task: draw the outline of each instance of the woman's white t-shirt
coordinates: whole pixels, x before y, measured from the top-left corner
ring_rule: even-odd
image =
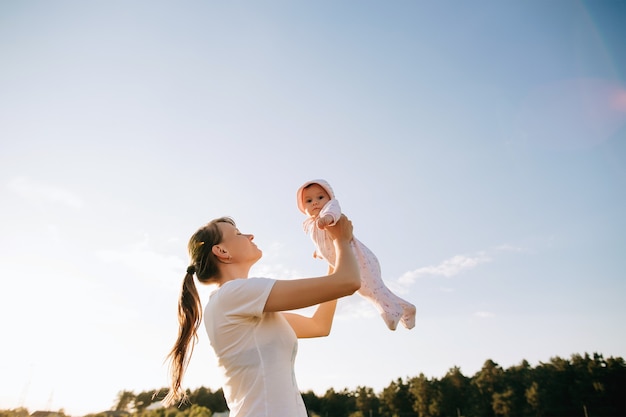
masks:
[[[222,285],[218,290],[211,294],[204,313],[204,322],[209,339],[218,359],[218,365],[223,375],[223,391],[232,417],[306,417],[307,413],[295,379],[294,364],[297,351],[297,337],[284,317],[281,313],[264,313],[263,310],[275,280],[266,278],[249,278],[230,281]]]

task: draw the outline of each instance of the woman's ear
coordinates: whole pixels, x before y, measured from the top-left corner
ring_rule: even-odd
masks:
[[[228,252],[225,249],[218,245],[213,245],[212,250],[213,254],[220,260],[229,258]]]

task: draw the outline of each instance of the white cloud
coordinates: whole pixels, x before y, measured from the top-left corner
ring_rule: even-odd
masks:
[[[477,311],[479,312],[475,312],[474,315],[475,316],[479,318],[491,318],[495,317],[495,314],[490,312],[484,311]]]
[[[417,278],[424,276],[438,276],[451,277],[484,263],[490,262],[491,258],[484,252],[481,252],[473,256],[461,255],[456,255],[451,258],[445,260],[437,265],[419,268],[405,273],[398,280],[401,284],[408,285],[412,284]]]
[[[68,190],[55,186],[36,182],[24,177],[17,177],[10,180],[7,184],[7,188],[11,191],[24,198],[37,201],[58,203],[74,209],[80,209],[84,206],[84,202],[80,197]]]
[[[507,244],[503,244],[496,247],[495,246],[495,250],[505,252],[517,252],[517,253],[521,252],[525,252],[528,250],[524,248]]]

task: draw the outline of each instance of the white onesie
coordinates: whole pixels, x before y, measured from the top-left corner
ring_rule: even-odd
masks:
[[[380,264],[375,254],[360,241],[354,238],[352,244],[359,265],[361,277],[361,287],[357,292],[363,297],[374,304],[389,329],[395,330],[399,321],[408,329],[412,329],[415,324],[416,309],[414,305],[396,295],[389,290],[382,280]],[[299,209],[304,212],[301,202],[303,189],[312,184],[317,184],[324,188],[331,198],[324,206],[316,218],[308,217],[303,224],[304,231],[310,236],[316,247],[316,255],[322,258],[334,267],[336,254],[332,240],[326,231],[317,227],[316,220],[330,214],[333,219],[331,225],[337,222],[341,215],[341,209],[338,200],[335,199],[333,190],[325,180],[314,180],[306,183],[299,189],[297,195]]]

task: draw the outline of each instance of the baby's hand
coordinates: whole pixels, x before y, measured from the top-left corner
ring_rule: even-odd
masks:
[[[323,229],[324,229],[332,223],[332,216],[328,215],[327,216],[321,217],[317,219],[317,224],[318,228]]]
[[[329,225],[326,229],[330,236],[332,240],[337,240],[352,241],[353,237],[352,233],[353,227],[351,222],[343,213],[340,218],[335,225],[331,226]]]

